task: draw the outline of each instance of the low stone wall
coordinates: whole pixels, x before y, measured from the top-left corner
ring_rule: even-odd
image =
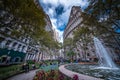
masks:
[[[79,80],[102,80],[104,79],[96,78],[89,76],[77,73],[78,72],[74,72],[67,69],[64,67],[70,65],[71,64],[65,64],[67,65],[62,65],[59,67],[59,71],[65,75],[71,78],[72,78],[76,75],[77,75]]]

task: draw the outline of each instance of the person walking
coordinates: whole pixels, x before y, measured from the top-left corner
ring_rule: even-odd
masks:
[[[25,68],[25,72],[29,72],[29,64],[26,63]]]

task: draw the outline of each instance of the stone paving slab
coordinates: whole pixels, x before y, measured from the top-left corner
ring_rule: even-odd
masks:
[[[63,65],[59,67],[60,72],[61,72],[67,76],[71,78],[73,78],[74,75],[78,75],[79,79],[80,80],[102,80],[104,79],[96,78],[89,76],[77,73],[69,70],[64,67],[67,65]]]
[[[20,74],[7,79],[8,80],[33,80],[34,77],[36,73],[36,71],[40,69],[38,69],[36,70],[28,71],[30,72]]]

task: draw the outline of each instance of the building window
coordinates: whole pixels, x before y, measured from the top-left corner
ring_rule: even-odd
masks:
[[[90,56],[89,52],[88,54],[87,52],[87,56]]]
[[[13,41],[8,40],[6,44],[7,46]]]
[[[74,9],[73,14],[76,14],[76,10],[75,11]]]
[[[17,47],[20,48],[22,45],[21,44]]]
[[[24,51],[25,47],[24,45],[22,48],[22,51]]]
[[[14,47],[17,43],[14,43],[13,46]]]

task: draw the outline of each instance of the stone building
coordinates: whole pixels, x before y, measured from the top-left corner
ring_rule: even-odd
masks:
[[[78,29],[83,28],[81,27],[87,28],[94,33],[90,33],[85,35],[87,37],[85,38],[92,41],[88,41],[86,44],[88,44],[84,47],[83,47],[85,44],[85,40],[83,42],[82,39],[78,39],[80,40],[76,42],[76,47],[72,50],[76,53],[75,58],[78,58],[84,61],[84,60],[87,61],[95,61],[97,60],[97,56],[95,50],[93,39],[94,36],[93,36],[96,30],[96,26],[91,27],[84,24],[84,21],[86,20],[83,20],[82,14],[86,15],[85,14],[87,13],[83,12],[82,12],[81,8],[78,6],[73,6],[71,10],[70,17],[69,15],[69,20],[64,32],[64,41],[69,38],[72,38],[73,40],[74,36],[74,32]],[[120,35],[119,37],[120,34],[119,33],[115,34],[114,38],[110,38],[112,39],[108,41],[105,40],[109,40],[107,38],[109,35],[109,33],[106,34],[106,33],[102,35],[97,36],[99,37],[99,38],[105,46],[107,50],[111,52],[111,54],[110,54],[114,60],[116,60],[120,59],[119,50],[120,49],[119,44],[120,38],[119,40]],[[65,54],[70,50],[70,46],[65,46],[67,47],[64,47]],[[86,19],[89,18],[89,15],[88,13],[87,15],[88,17]],[[99,32],[99,30],[96,31]]]
[[[64,41],[69,38],[72,38],[72,40],[74,36],[74,32],[78,29],[82,27],[84,27],[83,21],[82,14],[83,13],[80,7],[78,6],[73,6],[71,10],[71,13],[70,14],[68,23],[66,27],[63,36],[64,34],[63,40],[64,38]],[[83,47],[80,47],[84,45],[84,44],[81,40],[80,38],[80,40],[76,42],[76,47],[72,50],[74,51],[76,55],[75,54],[74,59],[79,59],[83,61],[94,61],[95,58],[96,60],[96,56],[93,43],[89,42],[86,47],[87,49],[88,50],[84,50]],[[66,46],[65,48],[64,46],[64,52],[66,53],[70,50],[70,46]],[[91,36],[92,38],[92,33],[91,35],[87,35],[90,37]]]
[[[46,59],[45,57],[47,57],[47,58],[51,55],[47,55],[47,53],[42,50],[41,49],[41,45],[38,45],[34,44],[34,42],[32,38],[28,35],[26,35],[26,34],[19,37],[13,35],[12,32],[14,32],[14,30],[17,31],[21,31],[21,33],[25,33],[24,32],[22,29],[22,25],[18,25],[17,22],[15,25],[1,26],[1,25],[9,23],[13,18],[13,15],[3,10],[4,11],[0,11],[0,17],[1,17],[5,18],[1,20],[0,23],[0,63],[9,63],[7,62],[11,63],[22,62],[27,60],[31,60],[40,61],[42,59]],[[46,15],[45,19],[46,23],[45,30],[51,34],[52,37],[54,34],[52,29],[52,25],[49,17],[46,13],[45,15]],[[41,7],[39,3],[38,0],[34,0],[35,3],[40,9]],[[42,56],[46,56],[44,57]]]
[[[81,16],[81,12],[82,12],[80,7],[78,6],[73,6],[71,10],[70,17],[69,15],[69,20],[64,32],[63,37],[63,39],[69,38],[73,38],[73,32],[77,27],[78,29],[78,25],[80,25],[82,21],[82,18],[79,16]]]

